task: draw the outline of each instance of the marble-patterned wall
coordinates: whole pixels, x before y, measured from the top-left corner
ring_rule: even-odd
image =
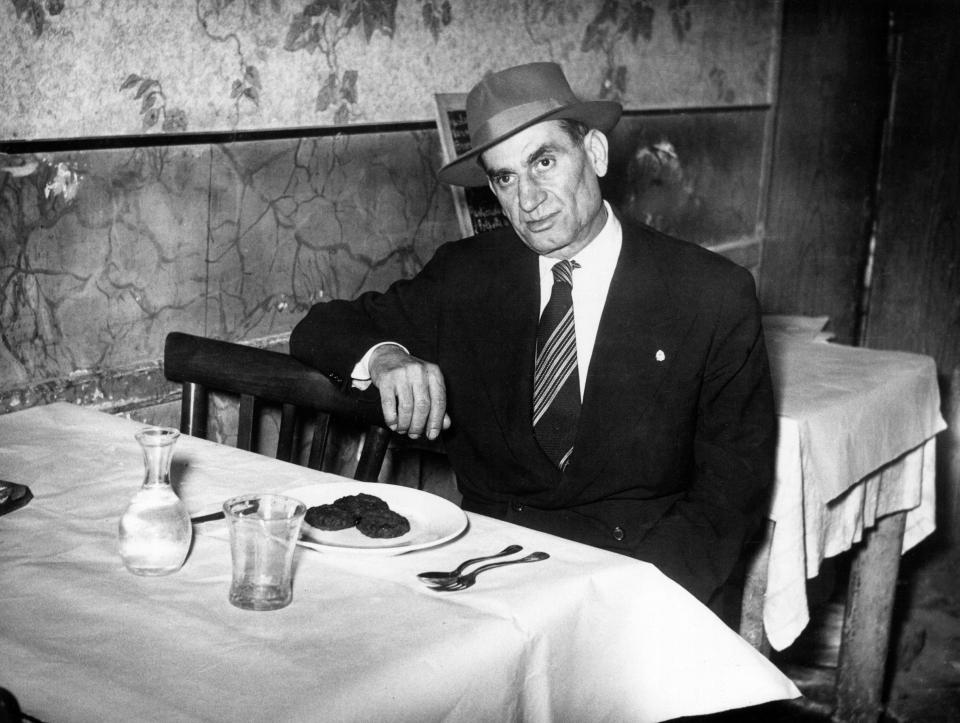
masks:
[[[320,0],[0,0],[0,139],[56,138],[166,132],[283,128],[425,120],[434,118],[433,93],[465,91],[485,72],[532,60],[555,60],[563,64],[575,90],[587,96],[620,99],[630,109],[757,105],[771,102],[772,61],[778,35],[779,0]]]
[[[132,370],[160,359],[165,333],[176,330],[229,339],[282,339],[312,304],[325,298],[348,298],[416,272],[455,225],[448,191],[438,185],[431,170],[438,155],[436,133],[413,131],[225,144],[83,151],[53,155],[28,175],[0,174],[0,318],[3,328],[0,356],[0,398],[8,409],[63,395],[62,388],[47,389],[42,382],[56,378],[79,380],[111,370]],[[80,180],[57,188],[57,168],[73,168]],[[86,403],[98,402],[96,384],[75,398]]]

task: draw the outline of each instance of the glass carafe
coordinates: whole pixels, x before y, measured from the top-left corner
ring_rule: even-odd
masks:
[[[170,485],[170,470],[174,446],[179,436],[178,430],[162,427],[148,427],[135,435],[143,451],[145,475],[141,488],[134,496],[119,522],[119,540],[120,554],[124,564],[130,572],[140,575],[165,575],[176,571],[182,566],[190,547],[192,536],[192,527],[186,507]]]

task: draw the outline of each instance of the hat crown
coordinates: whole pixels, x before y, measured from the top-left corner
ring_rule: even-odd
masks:
[[[507,69],[484,77],[469,93],[466,104],[467,122],[473,145],[481,145],[496,135],[493,128],[495,119],[510,114],[512,124],[519,125],[526,119],[533,119],[551,110],[579,102],[569,85],[559,65],[549,62],[536,62]]]

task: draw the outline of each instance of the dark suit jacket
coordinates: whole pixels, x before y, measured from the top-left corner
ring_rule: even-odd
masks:
[[[532,433],[531,408],[535,336],[539,310],[538,258],[507,228],[444,245],[415,278],[394,283],[386,293],[368,293],[353,301],[333,301],[314,306],[291,336],[291,354],[311,365],[346,376],[367,348],[386,339],[404,344],[413,355],[438,364],[445,375],[451,426],[443,438],[466,508],[650,561],[704,601],[728,578],[746,537],[762,518],[773,468],[775,421],[770,378],[753,279],[747,271],[719,255],[641,226],[624,223],[623,245],[605,305],[590,365],[572,461],[561,474],[541,451]]]

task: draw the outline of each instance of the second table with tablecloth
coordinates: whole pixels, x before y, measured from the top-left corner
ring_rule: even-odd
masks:
[[[947,426],[942,418],[935,362],[927,355],[859,348],[828,342],[822,330],[826,317],[769,317],[765,325],[779,421],[775,487],[769,516],[772,522],[762,613],[765,633],[774,649],[782,650],[794,642],[810,620],[805,581],[818,575],[823,560],[853,548],[880,517],[903,512],[907,518],[901,551],[909,550],[935,530],[935,436]]]

